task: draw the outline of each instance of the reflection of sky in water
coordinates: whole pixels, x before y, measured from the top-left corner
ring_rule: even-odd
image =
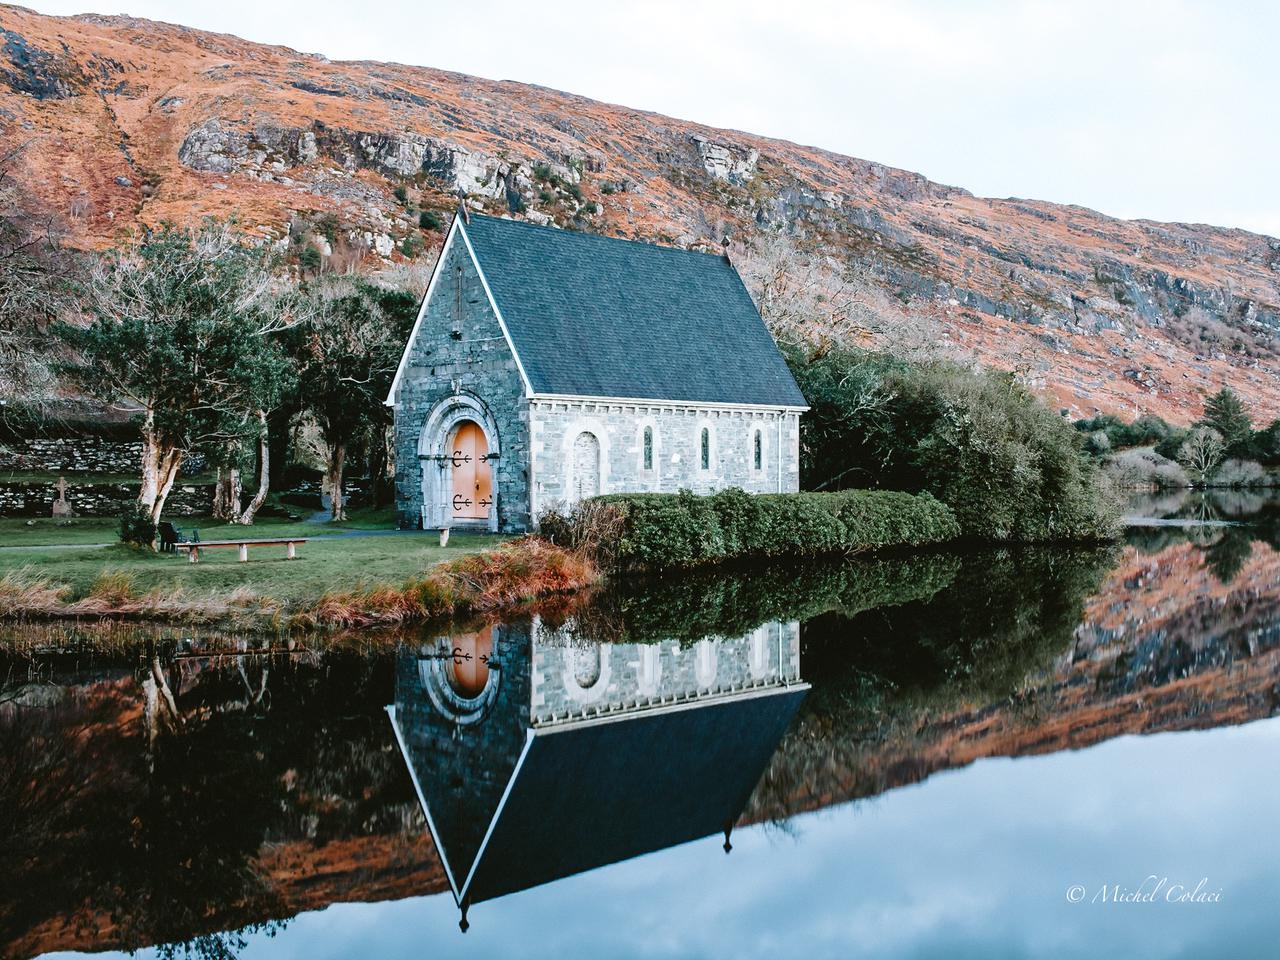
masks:
[[[1279,841],[1271,825],[1279,777],[1273,755],[1280,742],[1280,718],[1211,731],[1122,738],[1082,751],[1013,760],[986,760],[869,801],[797,817],[784,828],[757,827],[735,831],[733,854],[724,857],[714,837],[476,906],[466,936],[456,931],[457,913],[449,894],[394,903],[341,905],[293,919],[275,939],[252,938],[244,957],[721,957],[1067,958],[1270,957],[1280,925],[1275,902]],[[1080,882],[1093,894],[1103,883],[1136,886],[1150,873],[1193,885],[1204,876],[1223,894],[1219,904],[1068,904],[1065,890]]]

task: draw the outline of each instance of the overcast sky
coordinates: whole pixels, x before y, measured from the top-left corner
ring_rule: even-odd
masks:
[[[813,0],[672,0],[578,3],[410,0],[17,0],[46,13],[125,13],[223,32],[343,59],[391,60],[543,85],[682,118],[796,141],[906,168],[983,195],[1028,197],[1089,206],[1112,215],[1236,226],[1280,236],[1280,192],[1276,175],[1280,128],[1275,67],[1280,5],[1267,0],[1130,2],[1126,0],[887,0],[883,3]]]

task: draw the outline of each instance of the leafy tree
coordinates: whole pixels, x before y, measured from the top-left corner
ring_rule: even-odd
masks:
[[[333,520],[345,519],[344,468],[350,451],[354,446],[376,444],[389,423],[389,413],[383,402],[395,372],[413,314],[403,309],[404,296],[366,279],[347,275],[324,277],[307,285],[301,296],[305,318],[294,333],[301,407],[313,417],[325,441],[327,482],[332,500],[331,513]]]
[[[84,293],[84,321],[59,323],[58,329],[75,356],[61,367],[72,382],[104,402],[129,404],[141,410],[143,447],[139,501],[157,522],[186,453],[236,443],[254,435],[261,411],[272,407],[285,363],[272,337],[282,324],[274,308],[273,281],[262,253],[243,247],[226,227],[211,223],[194,232],[166,225],[146,237],[141,243],[109,253],[99,261]]]
[[[1237,528],[1227,528],[1218,539],[1209,545],[1204,551],[1205,563],[1220,583],[1229,584],[1245,565],[1252,555],[1253,549],[1253,539],[1250,532]]]
[[[847,349],[810,354],[791,347],[787,357],[812,410],[802,419],[801,470],[806,489],[881,487],[911,491],[927,490],[953,509],[966,535],[1001,541],[1036,541],[1111,537],[1116,530],[1116,512],[1095,464],[1082,451],[1082,435],[1007,373],[965,367],[945,361],[908,362],[884,353]]]
[[[313,246],[309,245],[303,249],[299,255],[299,266],[304,273],[318,274],[321,270],[323,266],[323,257],[319,250]]]
[[[1252,432],[1252,424],[1247,410],[1241,398],[1229,387],[1225,387],[1205,400],[1203,424],[1216,432],[1228,447],[1248,439]]]
[[[1275,419],[1262,430],[1254,431],[1245,445],[1243,451],[1245,455],[1265,466],[1273,466],[1280,465],[1280,419]]]
[[[1098,430],[1087,434],[1085,438],[1084,447],[1087,452],[1096,456],[1102,456],[1111,452],[1113,448],[1113,443],[1108,433],[1104,430]]]
[[[1100,414],[1093,417],[1076,421],[1076,429],[1092,438],[1106,436],[1106,445],[1101,444],[1100,439],[1092,439],[1086,442],[1086,448],[1092,453],[1100,455],[1113,451],[1135,447],[1159,445],[1181,431],[1156,415],[1142,415],[1129,424],[1113,414]]]
[[[247,460],[250,454],[247,448],[252,447],[257,470],[257,488],[249,503],[241,509],[238,495],[228,503],[227,518],[233,523],[251,526],[258,511],[264,504],[270,489],[271,465],[270,415],[284,403],[295,383],[295,376],[292,363],[279,342],[273,337],[268,340],[256,365],[255,378],[250,398],[252,402],[239,447],[241,460]]]

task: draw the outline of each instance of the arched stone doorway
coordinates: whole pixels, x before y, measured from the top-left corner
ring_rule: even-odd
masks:
[[[498,499],[497,466],[499,458],[499,437],[492,417],[479,398],[460,393],[441,401],[427,417],[420,436],[418,452],[422,486],[422,525],[424,529],[458,526],[481,526],[496,531],[498,527]]]

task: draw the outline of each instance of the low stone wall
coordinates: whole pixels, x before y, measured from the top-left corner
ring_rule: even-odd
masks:
[[[107,484],[95,483],[77,484],[73,481],[68,484],[67,499],[74,514],[80,516],[117,516],[125,505],[137,497],[139,487],[135,484]],[[4,483],[0,485],[0,516],[49,517],[52,512],[52,505],[57,497],[57,490],[52,484]],[[184,516],[205,515],[211,511],[214,487],[208,484],[192,485],[176,484],[167,498],[164,511],[167,516]]]
[[[90,436],[66,438],[52,437],[19,438],[0,443],[0,469],[32,471],[71,471],[83,473],[132,473],[140,468],[142,445],[141,440],[127,440]],[[197,455],[184,457],[181,473],[189,475],[205,468],[204,459]]]

